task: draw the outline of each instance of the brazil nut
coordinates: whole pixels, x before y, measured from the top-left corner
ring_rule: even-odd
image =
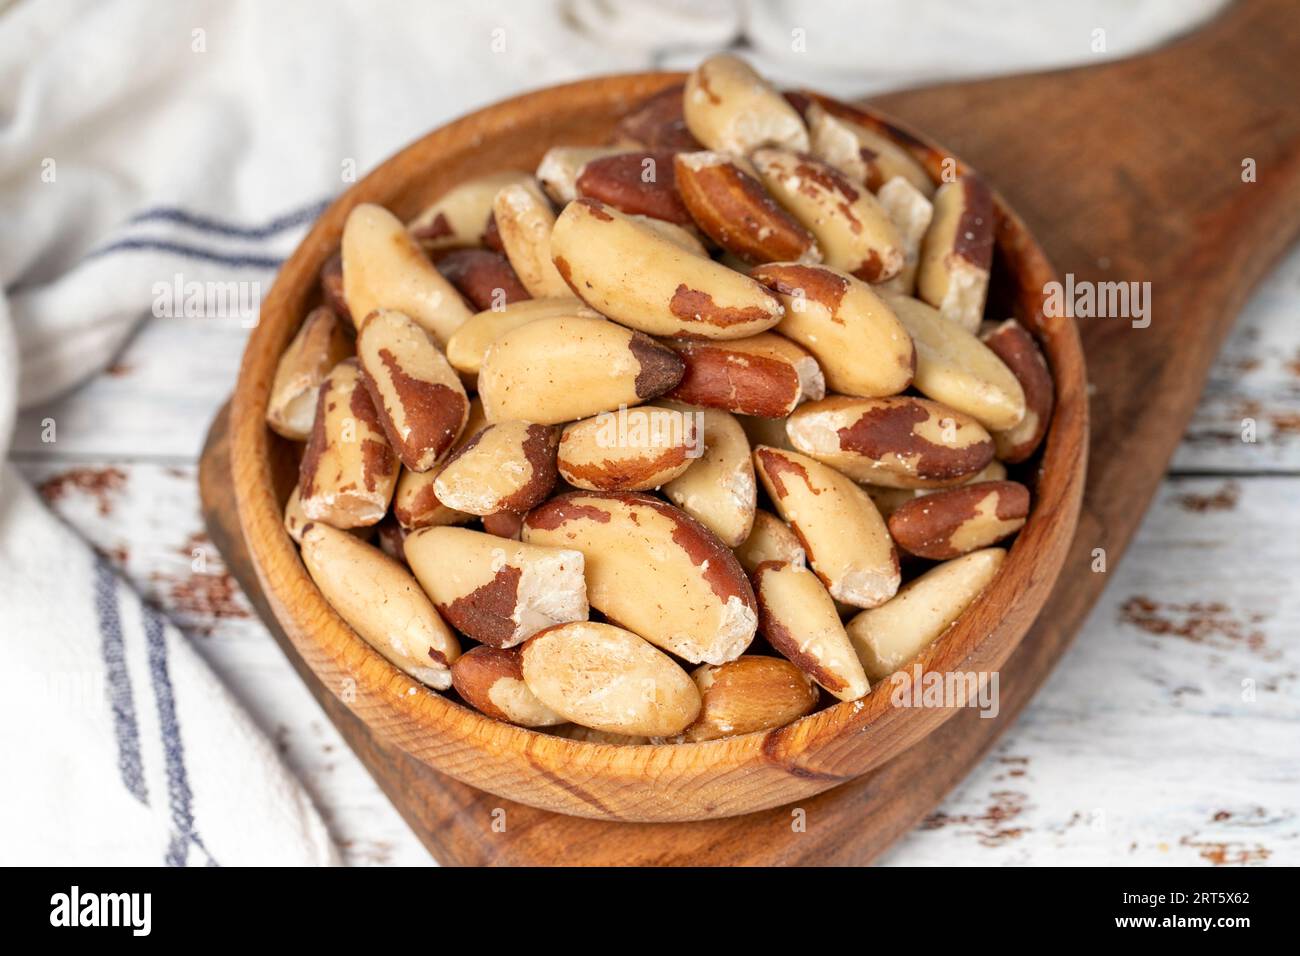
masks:
[[[506,255],[528,294],[537,298],[563,296],[568,293],[567,286],[552,261],[551,238],[556,218],[546,197],[534,182],[506,186],[497,194],[493,206],[494,220]]]
[[[637,404],[665,393],[680,381],[685,363],[674,351],[643,334],[598,318],[563,316],[535,320],[506,333],[491,344],[478,375],[479,393],[488,421],[521,420],[544,424],[563,423]]]
[[[891,534],[901,549],[917,556],[937,560],[948,560],[997,543],[1022,528],[1029,514],[1030,496],[1027,488],[1019,483],[1007,481],[990,481],[939,490],[904,503],[889,516],[888,525]]]
[[[556,482],[556,451],[560,433],[556,427],[519,421],[507,421],[489,425],[478,432],[453,453],[439,471],[434,483],[434,494],[444,506],[483,518],[504,511],[522,513],[542,502],[550,493]]]
[[[702,433],[703,451],[682,474],[663,485],[662,492],[668,500],[709,529],[726,545],[733,548],[741,544],[749,535],[756,509],[757,489],[748,440],[739,422],[728,413],[714,409],[698,409],[673,403],[668,406],[698,419],[702,426],[697,433]]]
[[[280,358],[272,385],[266,413],[267,424],[279,434],[296,441],[305,441],[310,433],[315,414],[317,391],[331,369],[351,353],[352,344],[341,322],[330,308],[320,307],[309,313],[296,335]]]
[[[412,237],[428,252],[448,248],[477,246],[482,243],[497,193],[507,186],[532,182],[532,177],[526,171],[508,170],[475,178],[454,187],[423,210],[407,227]]]
[[[526,727],[548,727],[565,723],[567,719],[542,703],[528,688],[523,678],[521,653],[518,648],[500,648],[482,645],[465,652],[451,668],[452,685],[464,700],[488,717]]]
[[[733,661],[719,665],[703,664],[691,673],[702,701],[699,717],[680,735],[684,741],[695,742],[718,739],[781,727],[809,713],[816,706],[819,696],[810,679],[790,661],[768,656],[743,655]]]
[[[1050,422],[1055,400],[1053,379],[1041,351],[1028,331],[1014,319],[1007,319],[982,336],[982,341],[1013,374],[1021,386],[1025,401],[1025,415],[1020,422],[1007,429],[995,430],[993,436],[999,457],[1010,464],[1026,460],[1035,452],[1045,436]]]
[[[580,169],[575,182],[577,196],[595,199],[630,215],[640,215],[681,225],[692,225],[692,218],[678,191],[674,161],[675,152],[668,150],[649,150],[617,153],[591,159]]]
[[[774,295],[753,280],[713,261],[689,253],[654,230],[595,200],[582,199],[569,204],[558,218],[550,243],[556,266],[576,295],[597,311],[625,325],[653,335],[682,335],[707,338],[740,338],[766,330],[779,322],[784,311]]]
[[[604,413],[566,426],[560,438],[557,456],[558,473],[574,488],[605,491],[634,491],[655,489],[676,478],[692,466],[702,453],[702,436],[697,429],[695,415],[676,408],[648,404]]]
[[[939,310],[941,314],[972,333],[977,332],[983,313],[989,280],[994,238],[994,221],[992,195],[986,184],[974,174],[966,173],[954,181],[943,184],[935,194],[933,218],[922,245],[917,275],[917,296]]]
[[[724,410],[738,414],[777,418],[786,416],[803,401],[821,399],[825,394],[825,379],[817,360],[797,343],[774,333],[762,333],[742,339],[720,340],[667,340],[685,362],[684,378],[667,394],[672,398],[685,403]]]
[[[769,511],[757,508],[750,533],[743,543],[735,548],[736,557],[747,572],[752,575],[760,564],[770,562],[802,566],[806,564],[806,553],[800,539],[788,525]]]
[[[557,496],[527,514],[522,537],[528,543],[579,550],[586,558],[588,598],[593,608],[656,645],[694,663],[721,663],[739,656],[751,643],[758,624],[751,584],[730,550],[709,530],[677,508],[643,492],[605,493],[577,491]],[[645,555],[655,554],[655,561],[646,562]]]
[[[743,155],[762,145],[771,144],[802,151],[809,149],[808,132],[800,115],[769,83],[740,58],[729,54],[717,54],[706,59],[689,75],[684,92],[683,105],[685,123],[693,136],[711,150]]]
[[[574,549],[522,543],[470,529],[454,527],[431,527],[413,531],[406,539],[404,549],[409,566],[444,618],[461,632],[482,643],[497,647],[514,647],[541,629],[555,624],[587,619],[588,610],[583,555]]]
[[[447,343],[446,357],[455,369],[465,375],[477,375],[487,351],[493,342],[515,328],[540,318],[571,316],[601,317],[572,295],[556,298],[528,299],[508,303],[499,308],[491,307],[474,315],[452,334]]]

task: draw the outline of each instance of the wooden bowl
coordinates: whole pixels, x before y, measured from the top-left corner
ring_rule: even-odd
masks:
[[[358,202],[380,203],[406,220],[458,182],[503,168],[533,169],[550,145],[605,143],[622,115],[646,97],[685,78],[679,73],[646,73],[594,79],[531,93],[494,105],[436,130],[389,159],[331,204],[281,270],[246,349],[231,411],[232,471],[240,521],[256,571],[276,617],[307,664],[372,731],[439,771],[503,797],[557,812],[618,821],[684,821],[737,815],[796,801],[868,772],[923,738],[956,712],[950,709],[894,707],[885,681],[861,701],[840,703],[777,730],[702,743],[658,746],[616,746],[573,741],[498,722],[416,684],[361,641],[321,597],[281,524],[282,507],[296,479],[295,450],[265,427],[264,416],[277,361],[307,311],[318,302],[318,271],[338,246],[346,216]],[[1087,446],[1085,375],[1079,340],[1072,320],[1043,317],[1044,287],[1054,276],[1042,251],[1015,214],[996,196],[997,242],[990,300],[1002,314],[1014,314],[1038,336],[1055,375],[1057,406],[1035,481],[1033,509],[996,580],[952,628],[917,659],[928,670],[996,671],[1017,645],[1048,596],[1072,538],[1080,504]],[[923,160],[936,180],[946,152],[878,117],[839,103],[823,102],[897,138]]]

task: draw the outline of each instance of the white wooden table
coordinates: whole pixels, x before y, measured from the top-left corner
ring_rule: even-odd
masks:
[[[1250,303],[1215,368],[1199,409],[1140,533],[1087,624],[1044,688],[993,753],[921,827],[886,854],[887,864],[1300,864],[1300,493],[1300,249],[1295,249]],[[53,507],[147,596],[172,616],[280,748],[317,803],[349,863],[413,865],[430,859],[325,717],[224,570],[204,534],[197,501],[196,460],[207,425],[230,391],[247,332],[236,319],[149,319],[110,369],[73,395],[21,417],[12,456]],[[57,443],[41,443],[41,420],[57,420]],[[1257,421],[1258,441],[1241,441],[1243,418]],[[205,572],[193,570],[196,548],[209,559]]]

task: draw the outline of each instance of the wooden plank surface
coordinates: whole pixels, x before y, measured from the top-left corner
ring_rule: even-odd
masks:
[[[979,769],[916,831],[889,851],[882,863],[1187,863],[1232,864],[1300,862],[1294,795],[1300,787],[1300,761],[1295,744],[1300,723],[1300,608],[1293,580],[1300,559],[1300,323],[1300,253],[1298,248],[1278,268],[1246,308],[1212,373],[1203,400],[1142,530],[1084,630],[1034,703]],[[202,435],[233,379],[246,331],[233,319],[149,319],[109,372],[66,399],[21,417],[13,457],[56,510],[178,621],[282,751],[321,808],[349,863],[426,863],[429,857],[338,735],[229,580],[203,533],[195,485],[195,462]],[[1256,420],[1256,442],[1240,441],[1243,417]],[[56,421],[56,441],[42,442],[43,420]]]

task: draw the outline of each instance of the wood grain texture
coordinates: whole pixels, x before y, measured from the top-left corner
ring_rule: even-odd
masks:
[[[1101,585],[1088,579],[1092,547],[1105,546],[1113,564],[1128,541],[1190,410],[1210,360],[1248,289],[1295,230],[1297,215],[1295,116],[1287,111],[1286,90],[1295,88],[1296,30],[1269,5],[1255,2],[1232,11],[1205,33],[1152,56],[1083,73],[1051,74],[1005,87],[1003,80],[887,99],[893,111],[937,133],[981,168],[1030,218],[1064,269],[1083,279],[1151,281],[1156,295],[1156,317],[1150,329],[1134,330],[1115,320],[1094,320],[1083,331],[1102,401],[1094,453],[1104,456],[1105,470],[1090,483],[1088,521],[1070,559],[1077,573],[1054,597],[1051,612],[1003,669],[1004,715],[1013,715],[1048,670]],[[914,820],[955,777],[988,744],[992,729],[972,724],[967,711],[871,777],[835,792],[849,808],[867,806],[886,822],[860,847],[816,857],[827,862],[866,858]],[[727,820],[654,830],[682,832],[684,844],[655,837],[657,859],[692,859],[672,853]],[[1077,126],[1086,115],[1090,134],[1109,147],[1106,160],[1080,156]],[[1222,154],[1228,150],[1245,153],[1259,163],[1261,181],[1244,185],[1237,156],[1230,167]],[[1095,210],[1099,197],[1128,196],[1136,212],[1101,217]],[[573,846],[584,821],[558,820],[575,827],[554,844]],[[911,786],[889,793],[890,772],[902,767],[896,785],[912,772]],[[996,104],[1010,101],[1019,108],[998,125]],[[1209,132],[1199,145],[1187,142],[1186,130],[1203,127]],[[744,844],[768,833],[752,819]],[[527,844],[516,829],[510,844],[526,856]],[[610,845],[591,839],[593,860]],[[640,827],[612,828],[632,838]],[[769,836],[788,832],[788,817]],[[865,789],[874,791],[862,804],[853,802]],[[1043,162],[1035,162],[1034,147],[1043,145]],[[1170,96],[1151,96],[1167,82]],[[1233,82],[1220,82],[1223,70],[1234,74]],[[934,781],[937,792],[915,782]]]
[[[949,708],[896,708],[884,692],[834,706],[774,731],[694,744],[626,747],[575,741],[494,721],[414,683],[361,641],[321,597],[282,526],[281,511],[296,476],[293,447],[265,428],[265,409],[278,358],[317,295],[317,274],[337,243],[348,214],[359,202],[377,202],[408,218],[454,183],[493,169],[534,165],[551,145],[608,140],[630,104],[683,79],[680,74],[660,73],[601,78],[527,94],[480,111],[433,132],[388,160],[329,207],[281,270],[248,343],[231,406],[232,476],[241,525],[258,578],[273,613],[308,666],[384,740],[458,780],[522,803],[570,814],[617,821],[701,820],[745,813],[809,797],[870,771],[924,738],[954,715]],[[1073,533],[1083,482],[1087,417],[1083,363],[1076,329],[1068,317],[1043,315],[1044,289],[1054,276],[1038,245],[1012,210],[995,196],[995,278],[989,299],[1037,333],[1054,375],[1058,400],[1034,485],[1034,506],[998,577],[946,634],[917,657],[926,670],[988,673],[999,668],[1027,630],[1046,598]],[[908,131],[896,131],[937,177],[947,154]],[[863,119],[895,132],[883,119],[862,114]]]

